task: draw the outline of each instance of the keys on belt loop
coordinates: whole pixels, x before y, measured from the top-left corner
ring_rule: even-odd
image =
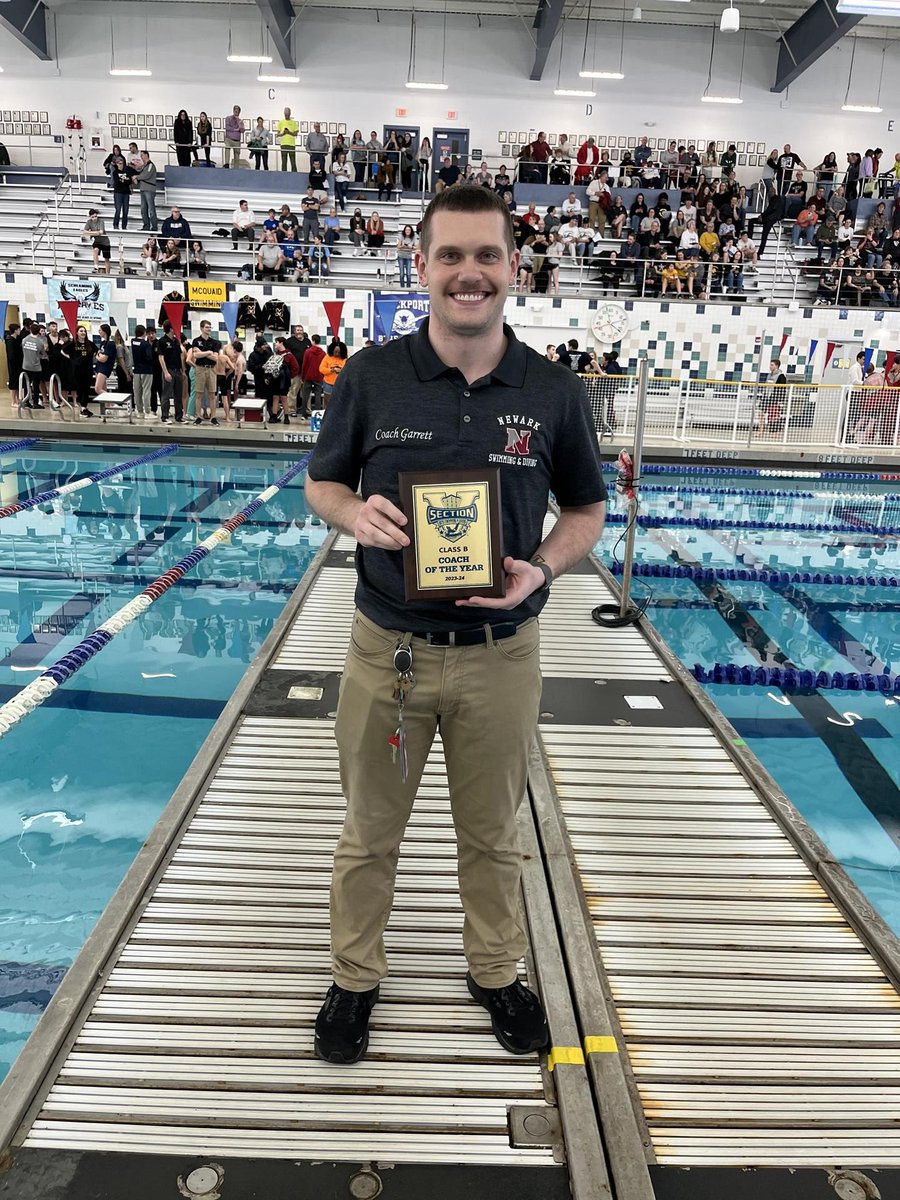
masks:
[[[397,672],[397,679],[394,688],[393,697],[398,705],[398,725],[394,733],[387,738],[392,754],[392,759],[395,763],[399,762],[401,782],[405,783],[408,776],[408,763],[406,733],[404,717],[404,707],[408,696],[417,684],[412,671],[413,657],[408,636],[404,641],[400,642],[394,651],[393,664]]]

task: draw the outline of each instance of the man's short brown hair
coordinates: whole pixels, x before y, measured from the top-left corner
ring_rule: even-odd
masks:
[[[443,211],[452,212],[463,212],[471,215],[494,212],[502,217],[506,243],[511,256],[515,251],[516,247],[510,211],[499,195],[489,189],[478,186],[463,185],[446,188],[432,199],[424,213],[420,235],[421,253],[427,257],[431,234],[431,224],[436,213]]]

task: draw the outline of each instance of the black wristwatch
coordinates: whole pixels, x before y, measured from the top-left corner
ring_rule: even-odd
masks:
[[[552,570],[541,555],[536,555],[530,560],[532,565],[537,565],[544,575],[544,584],[536,591],[548,591],[553,581],[554,577]]]

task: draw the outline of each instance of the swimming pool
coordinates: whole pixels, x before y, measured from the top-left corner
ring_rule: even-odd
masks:
[[[692,579],[644,574],[634,580],[633,600],[648,601],[647,616],[685,665],[794,666],[824,673],[900,673],[900,590],[889,581],[900,578],[900,548],[897,537],[871,531],[900,525],[897,481],[791,478],[772,473],[752,476],[708,469],[646,476],[635,561],[649,572],[682,567]],[[900,934],[900,703],[894,698],[875,693],[808,687],[784,691],[773,686],[705,683],[706,691],[836,858],[896,933]],[[622,555],[623,524],[609,524],[597,552],[607,566]],[[782,528],[810,523],[846,533]],[[726,577],[741,571],[751,573],[749,581]],[[828,574],[845,582],[813,582]],[[611,511],[624,513],[624,503],[617,499]]]
[[[140,847],[326,534],[306,513],[302,477],[296,478],[34,712],[7,733],[0,747],[0,1069],[2,1078]],[[278,477],[299,457],[181,447],[177,454],[135,468],[113,479],[0,521],[0,703],[9,699],[41,669],[54,662]],[[149,452],[152,446],[40,442],[32,448],[0,457],[0,504],[27,497]]]

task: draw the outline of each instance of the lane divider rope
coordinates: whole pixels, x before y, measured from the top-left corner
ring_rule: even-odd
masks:
[[[798,584],[815,584],[896,588],[900,587],[900,577],[896,576],[845,573],[825,571],[812,571],[795,572],[767,569],[679,566],[668,564],[635,563],[632,567],[632,574],[639,577],[688,579],[701,582],[730,581],[755,582],[773,585]],[[623,563],[604,564],[612,575],[622,575]]]
[[[20,450],[29,448],[37,443],[41,439],[34,437],[32,438],[21,439],[0,445],[0,454],[11,453]]]
[[[777,687],[787,690],[800,688],[831,689],[845,691],[879,693],[887,697],[900,694],[900,674],[872,674],[868,673],[817,671],[792,667],[770,667],[716,663],[708,668],[696,663],[690,671],[697,681],[703,683],[720,683]]]
[[[46,700],[65,682],[170,588],[221,544],[229,540],[232,533],[270,500],[306,467],[311,456],[311,450],[274,483],[265,488],[259,495],[202,541],[187,555],[99,626],[70,651],[22,689],[17,695],[0,707],[0,740],[15,725]]]
[[[900,472],[821,471],[817,470],[780,468],[765,468],[687,465],[668,464],[643,464],[641,474],[684,474],[704,475],[708,474],[750,478],[789,478],[819,480],[873,481],[880,482],[900,481]],[[617,474],[618,470],[615,464],[604,464],[605,473]]]
[[[19,513],[75,492],[123,473],[137,466],[145,464],[176,453],[180,450],[178,444],[170,444],[127,462],[113,466],[46,491],[30,498],[0,508],[0,519]]]
[[[646,528],[673,527],[687,527],[705,529],[746,529],[764,531],[866,534],[881,537],[900,537],[900,530],[894,527],[876,526],[864,521],[854,524],[819,524],[811,522],[775,522],[710,518],[693,518],[640,514],[637,520],[638,525]],[[626,514],[613,513],[606,516],[607,524],[626,524],[629,518]]]

